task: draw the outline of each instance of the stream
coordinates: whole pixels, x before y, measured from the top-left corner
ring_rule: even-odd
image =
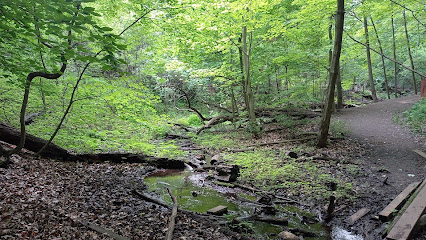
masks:
[[[218,186],[205,180],[207,173],[197,173],[193,172],[189,169],[183,170],[168,169],[164,170],[160,170],[146,177],[145,181],[150,191],[156,193],[165,203],[172,204],[172,200],[168,194],[166,187],[169,187],[178,200],[179,208],[195,212],[202,213],[219,205],[223,205],[228,207],[228,212],[225,216],[229,221],[237,217],[243,217],[248,216],[258,211],[260,207],[248,202],[242,202],[235,199],[240,198],[244,198],[253,201],[257,200],[255,196],[238,189]],[[339,240],[362,240],[363,238],[338,227],[330,228],[315,220],[316,216],[295,206],[281,205],[275,206],[278,211],[276,216],[288,219],[288,227],[256,221],[250,221],[245,224],[256,237],[263,239],[278,239],[278,233],[287,229],[298,229],[315,235],[314,237],[304,236],[304,240],[324,240],[328,239]]]

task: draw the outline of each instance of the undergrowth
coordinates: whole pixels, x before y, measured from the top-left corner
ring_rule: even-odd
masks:
[[[323,200],[327,198],[332,194],[341,199],[354,199],[355,197],[350,180],[344,176],[349,171],[355,175],[358,174],[356,166],[348,168],[344,165],[335,167],[332,162],[320,163],[312,160],[308,157],[302,157],[295,159],[289,157],[287,152],[291,151],[296,152],[299,156],[303,156],[303,153],[317,151],[314,147],[304,144],[298,144],[290,146],[284,146],[277,149],[257,148],[253,151],[235,152],[222,152],[221,155],[227,163],[240,165],[240,179],[268,191],[280,191],[293,196],[300,195],[314,198],[319,200]],[[200,146],[208,148],[213,151],[230,148],[232,149],[245,148],[244,144],[241,143],[241,139],[248,139],[248,133],[235,131],[224,133],[215,133],[207,132],[195,137],[195,142]],[[344,131],[342,126],[339,122],[336,127],[336,132]],[[338,188],[334,191],[329,187],[334,185]]]
[[[53,142],[66,149],[78,153],[87,152],[91,153],[108,152],[128,152],[141,153],[163,157],[174,157],[183,155],[172,142],[157,141],[156,138],[161,136],[170,131],[170,127],[167,123],[168,117],[157,112],[154,106],[160,101],[158,97],[154,95],[138,80],[129,78],[121,78],[114,81],[98,78],[89,77],[84,80],[79,87],[75,101],[62,127]],[[46,111],[34,119],[34,122],[27,126],[27,132],[45,139],[49,138],[59,122],[68,103],[74,81],[73,77],[69,76],[64,78],[62,83],[56,83],[52,81],[44,81],[42,86],[37,82],[32,86],[27,114],[42,112],[44,108],[41,96],[42,90],[45,96]],[[4,86],[6,89],[0,93],[0,100],[3,104],[0,110],[0,120],[15,127],[19,127],[19,114],[23,93],[22,86],[15,84],[6,84],[6,79],[0,79],[0,85]]]
[[[426,134],[426,100],[424,97],[422,100],[417,103],[409,110],[403,113],[403,117],[405,118],[407,124],[413,129],[417,132],[423,135]]]

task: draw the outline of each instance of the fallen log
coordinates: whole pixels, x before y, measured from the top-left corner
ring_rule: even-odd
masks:
[[[212,127],[213,126],[224,122],[231,121],[233,120],[232,116],[222,115],[224,116],[217,116],[210,119],[204,126],[197,130],[196,134],[198,135],[199,134],[204,130]]]
[[[141,154],[121,153],[101,153],[99,154],[81,154],[75,155],[81,159],[96,162],[107,162],[120,163],[124,162],[129,163],[147,163],[154,166],[158,168],[173,169],[181,169],[185,168],[185,163],[182,161],[173,159],[163,158],[159,158],[145,155]]]
[[[171,216],[170,216],[168,229],[167,234],[165,239],[168,240],[172,240],[175,224],[176,214],[177,216],[178,203],[176,198],[173,194],[170,188],[167,188],[169,194],[172,199],[173,203],[173,207]]]
[[[63,160],[82,160],[77,157],[71,154],[66,150],[52,143],[50,143],[46,149],[40,154],[43,157],[58,159]],[[14,145],[18,145],[20,141],[20,131],[10,126],[0,122],[0,140],[8,143]],[[47,142],[46,140],[40,138],[33,135],[27,133],[24,148],[34,152],[38,152]]]

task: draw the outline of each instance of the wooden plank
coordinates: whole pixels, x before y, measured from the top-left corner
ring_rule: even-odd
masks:
[[[426,153],[422,152],[424,151],[418,150],[413,150],[414,152],[426,159]]]
[[[426,179],[421,185],[416,193],[418,193],[417,195],[411,203],[407,208],[402,214],[398,220],[392,228],[386,238],[386,239],[391,240],[403,240],[408,239],[414,227],[424,211],[426,207],[426,189],[425,184],[426,186]]]
[[[367,208],[362,208],[359,210],[349,218],[349,223],[350,225],[354,224],[354,223],[365,215],[371,210]]]
[[[389,221],[392,216],[395,212],[395,211],[400,209],[411,194],[413,193],[420,183],[421,182],[414,182],[406,187],[404,190],[379,213],[379,219],[384,222]]]
[[[220,205],[216,207],[206,211],[208,212],[206,213],[214,215],[220,215],[218,216],[225,214],[223,213],[227,213],[227,206]]]

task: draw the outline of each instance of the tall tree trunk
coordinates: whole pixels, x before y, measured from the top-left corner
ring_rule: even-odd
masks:
[[[337,96],[337,109],[343,109],[343,92],[341,78],[341,70],[339,65],[338,73],[337,82],[336,80]]]
[[[232,113],[232,122],[235,130],[237,128],[236,121],[237,120],[236,117],[238,113],[237,114],[238,108],[236,102],[234,91],[234,82],[231,86],[231,95]],[[232,47],[230,50],[230,72],[233,72],[233,60]]]
[[[239,55],[239,59],[241,75],[241,76],[242,94],[246,108],[247,110],[248,108],[248,101],[246,91],[246,85],[244,69],[243,51],[241,46],[242,42],[242,38],[240,36],[239,40],[240,46],[238,47]]]
[[[407,42],[408,51],[411,67],[413,69],[415,69],[414,66],[413,58],[411,52],[410,41],[408,33],[406,19],[405,10],[404,8],[403,13],[404,25],[406,38]],[[417,86],[415,74],[416,73],[412,72],[412,76],[414,89],[415,94],[417,95],[418,91],[417,90]]]
[[[276,84],[277,92],[280,92],[280,84],[279,71],[279,67],[277,66],[275,66],[275,76]]]
[[[334,87],[338,77],[340,56],[341,51],[343,30],[344,22],[344,0],[337,0],[336,24],[335,27],[335,38],[333,52],[332,61],[330,66],[330,70],[329,89],[326,103],[321,122],[320,131],[318,138],[317,147],[325,147],[326,145],[330,123],[331,117],[332,107],[334,104],[334,93],[335,87]]]
[[[248,50],[249,52],[247,45],[247,28],[245,25],[242,30],[242,41],[243,45],[242,46],[243,58],[245,77],[245,87],[247,102],[248,103],[247,108],[248,112],[249,120],[252,124],[255,124],[256,119],[255,115],[254,106],[254,97],[251,86],[250,69],[250,56]]]
[[[372,17],[370,17],[372,23],[373,29],[374,27],[375,35],[376,35],[379,46],[379,47],[381,54],[382,63],[384,75],[385,85],[386,91],[388,98],[389,99],[390,99],[390,95],[389,88],[388,80],[386,71],[386,67],[384,59],[384,54],[381,42],[375,25]]]
[[[391,18],[392,30],[393,48],[393,56],[395,61],[397,61],[396,47],[395,32],[394,19],[393,17]],[[397,82],[398,66],[396,62],[394,62],[394,84],[395,92],[394,90],[395,96],[396,99],[398,97],[397,92],[397,86],[398,88]]]
[[[375,85],[373,77],[372,64],[371,59],[370,48],[369,39],[368,28],[367,19],[364,15],[364,26],[366,41],[366,45],[367,59],[369,78],[370,88],[372,96],[374,102],[378,102],[377,96],[375,88]]]

